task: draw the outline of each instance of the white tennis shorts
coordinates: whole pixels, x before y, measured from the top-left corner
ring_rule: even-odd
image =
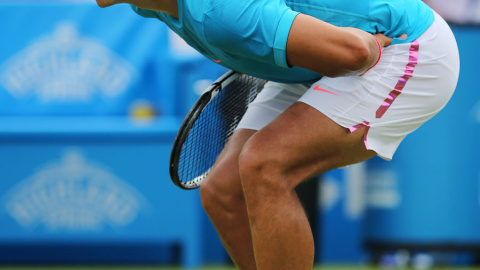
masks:
[[[390,161],[394,153],[403,139],[436,114],[444,107],[454,92],[459,74],[459,58],[457,46],[454,36],[446,22],[436,13],[435,21],[423,35],[412,43],[393,45],[383,49],[381,58],[377,65],[362,76],[354,76],[334,78],[325,77],[311,85],[268,82],[264,89],[250,105],[237,128],[259,130],[271,122],[295,102],[303,102],[315,108],[337,123],[353,132],[362,126],[366,126],[364,139],[366,148],[373,150],[381,157]]]

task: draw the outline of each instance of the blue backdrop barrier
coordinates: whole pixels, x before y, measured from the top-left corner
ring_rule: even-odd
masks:
[[[480,27],[452,27],[460,49],[461,66],[460,77],[456,91],[447,107],[430,121],[406,138],[390,163],[377,158],[368,162],[369,182],[367,191],[368,205],[366,220],[366,240],[371,246],[390,247],[410,246],[415,247],[473,248],[478,249],[480,245],[480,195],[480,151],[480,94],[477,88],[479,54],[477,45],[480,41]]]
[[[5,121],[0,128],[0,169],[2,176],[0,183],[0,246],[10,251],[9,245],[32,252],[22,253],[12,257],[7,251],[0,254],[0,261],[13,263],[52,262],[115,262],[158,263],[163,259],[161,246],[175,245],[181,248],[181,262],[186,266],[198,266],[202,260],[200,251],[202,226],[199,214],[201,209],[197,192],[186,192],[174,187],[168,176],[168,154],[179,124],[176,118],[164,118],[144,125],[133,124],[126,119],[110,120],[106,127],[104,119],[79,119],[74,125],[67,119],[45,119],[51,126],[39,125],[29,119]],[[52,252],[63,246],[62,250],[83,250],[67,256]],[[47,247],[57,247],[52,250]],[[171,256],[167,262],[172,262]]]

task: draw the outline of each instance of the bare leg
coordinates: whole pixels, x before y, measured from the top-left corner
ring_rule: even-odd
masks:
[[[204,208],[214,225],[227,251],[232,259],[239,269],[244,270],[252,270],[256,269],[256,265],[253,252],[253,247],[249,222],[238,170],[238,156],[245,142],[252,135],[257,131],[250,130],[238,130],[231,138],[222,152],[209,176],[201,186],[201,197]]]
[[[295,187],[302,181],[315,174],[344,165],[356,163],[375,156],[375,152],[366,150],[363,141],[363,130],[361,129],[353,133],[338,125],[315,109],[303,103],[296,103],[270,124],[252,136],[245,145],[239,159],[239,167],[244,194],[247,205],[250,228],[252,232],[255,259],[258,270],[302,270],[313,269],[314,247],[312,234],[304,211],[294,191]]]

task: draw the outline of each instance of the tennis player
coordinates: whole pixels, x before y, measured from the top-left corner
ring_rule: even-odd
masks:
[[[103,7],[122,2],[130,3],[139,15],[160,19],[193,47],[210,59],[233,70],[269,80],[264,89],[252,104],[200,189],[203,206],[214,224],[228,252],[240,270],[300,270],[313,269],[314,242],[306,216],[294,190],[299,183],[321,172],[366,160],[377,155],[389,161],[403,139],[442,109],[453,94],[459,74],[459,56],[454,36],[444,20],[419,0],[96,0]]]

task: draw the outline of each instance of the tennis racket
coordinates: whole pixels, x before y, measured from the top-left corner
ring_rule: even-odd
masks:
[[[229,71],[218,79],[203,93],[192,107],[181,125],[174,142],[170,158],[170,176],[174,184],[183,189],[194,189],[199,187],[208,174],[215,161],[246,111],[248,106],[262,89],[266,81],[233,71]]]

